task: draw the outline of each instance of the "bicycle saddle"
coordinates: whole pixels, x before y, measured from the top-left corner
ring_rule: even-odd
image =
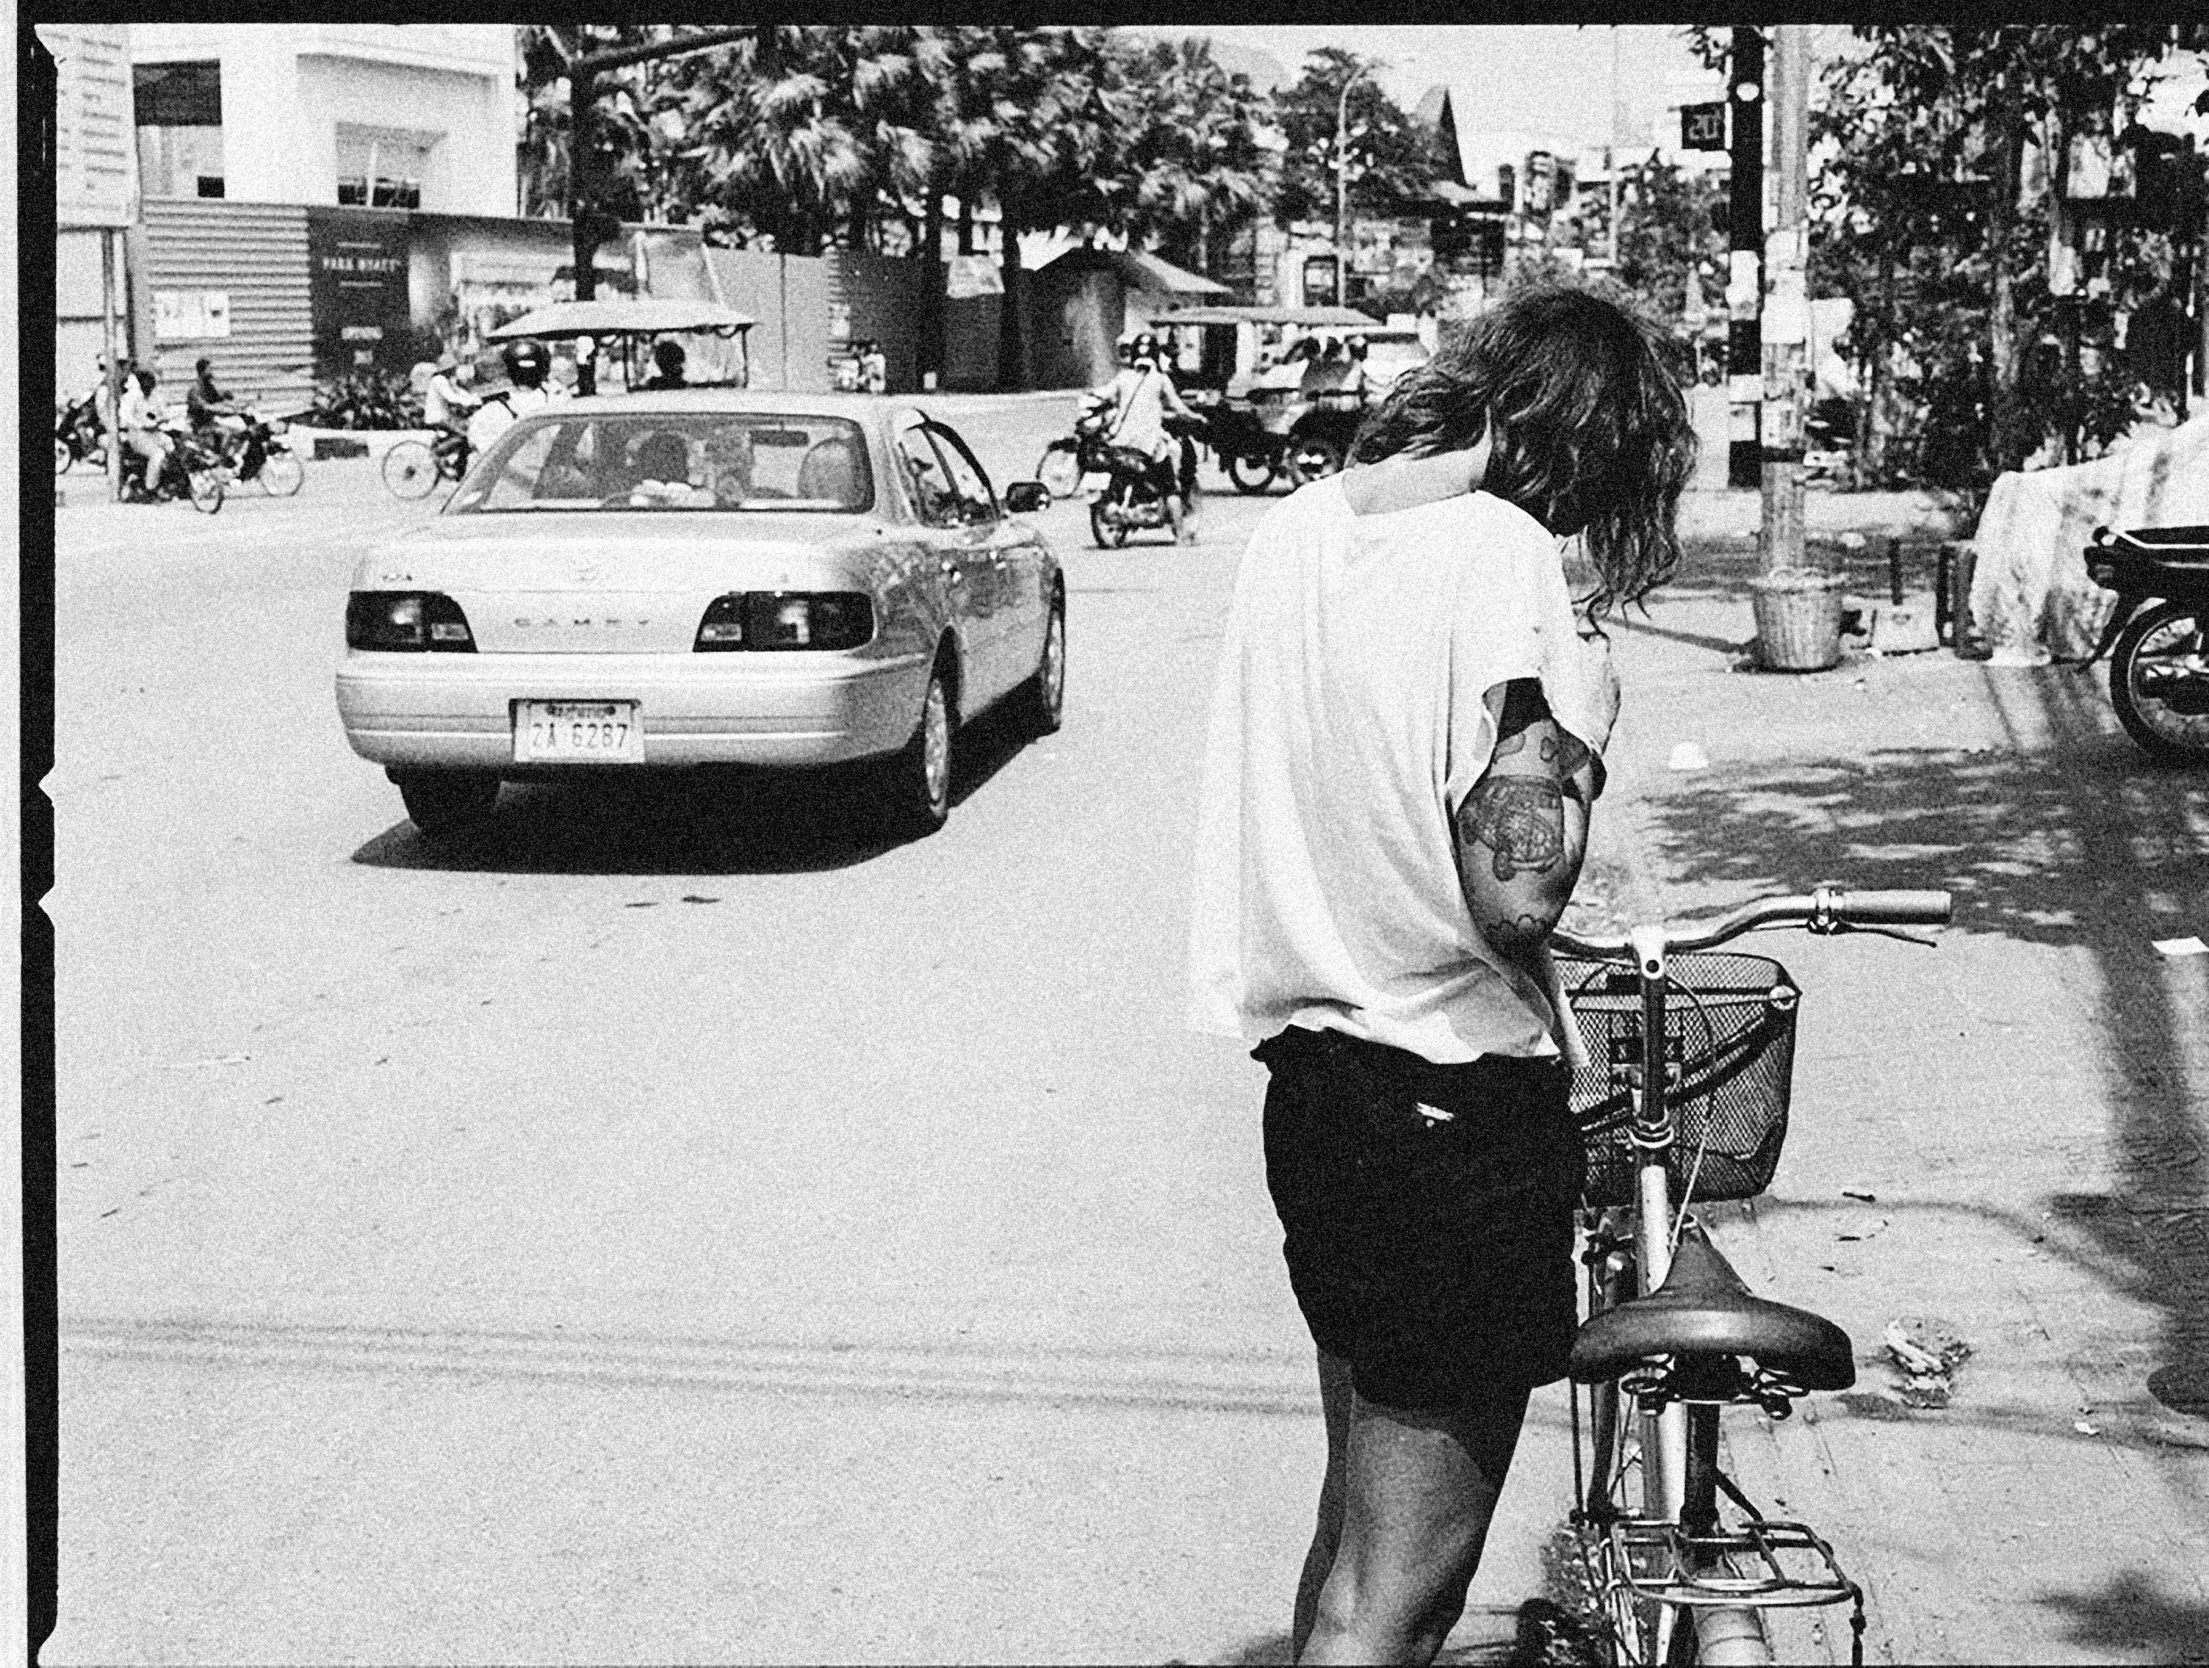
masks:
[[[1585,1383],[1613,1379],[1651,1357],[1671,1355],[1744,1356],[1806,1390],[1841,1390],[1854,1383],[1853,1345],[1842,1328],[1810,1312],[1755,1297],[1719,1252],[1697,1237],[1683,1237],[1660,1288],[1647,1297],[1627,1301],[1590,1319],[1578,1332],[1570,1356],[1570,1376]]]

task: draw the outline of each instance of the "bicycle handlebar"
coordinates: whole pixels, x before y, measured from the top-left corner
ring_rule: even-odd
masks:
[[[1831,934],[1862,927],[1947,924],[1952,916],[1952,895],[1940,890],[1849,890],[1821,886],[1811,894],[1768,897],[1743,905],[1701,932],[1664,933],[1664,947],[1667,953],[1686,953],[1713,948],[1753,930],[1776,926],[1801,926],[1814,933]],[[1560,931],[1551,934],[1551,945],[1563,953],[1588,959],[1611,960],[1634,956],[1637,950],[1630,934],[1583,937]]]

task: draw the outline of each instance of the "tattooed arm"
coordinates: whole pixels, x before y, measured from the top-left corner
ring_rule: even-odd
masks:
[[[1555,927],[1576,884],[1586,850],[1589,810],[1601,786],[1602,761],[1554,719],[1536,679],[1516,679],[1507,684],[1497,740],[1488,766],[1454,814],[1454,829],[1459,877],[1476,926],[1494,950],[1516,962],[1534,954]]]

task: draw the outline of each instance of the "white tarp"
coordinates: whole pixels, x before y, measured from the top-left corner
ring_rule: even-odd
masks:
[[[2083,659],[2092,652],[2115,599],[2087,576],[2082,552],[2096,526],[2130,529],[2209,523],[2209,411],[2174,429],[2139,428],[2109,456],[2076,466],[2002,474],[1993,485],[1975,535],[1971,613],[1999,665],[2038,665],[2052,659]]]

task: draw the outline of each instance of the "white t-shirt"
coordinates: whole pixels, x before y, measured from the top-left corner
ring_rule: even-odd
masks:
[[[1162,374],[1150,368],[1132,367],[1120,370],[1103,391],[1110,404],[1105,435],[1113,444],[1128,447],[1154,459],[1164,456],[1169,447],[1163,421],[1168,392]]]
[[[1214,694],[1198,823],[1191,919],[1191,1026],[1256,1042],[1291,1024],[1341,1031],[1405,1049],[1436,1063],[1559,1053],[1545,984],[1496,956],[1475,929],[1458,874],[1450,815],[1488,766],[1507,681],[1537,676],[1557,721],[1593,747],[1606,739],[1554,537],[1523,511],[1484,492],[1385,514],[1355,515],[1336,476],[1300,489],[1263,518],[1241,560]]]
[[[479,455],[522,416],[547,406],[560,396],[545,386],[533,388],[515,385],[509,389],[506,400],[488,399],[472,413],[468,420],[466,434],[472,453]]]

